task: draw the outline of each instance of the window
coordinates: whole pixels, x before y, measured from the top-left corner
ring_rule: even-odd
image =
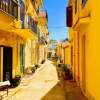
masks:
[[[25,24],[24,26],[25,22],[25,6],[23,1],[20,1],[20,18],[22,22],[22,28],[25,28]]]
[[[82,0],[82,7],[84,7],[87,1],[88,0]]]
[[[28,28],[32,30],[33,32],[37,33],[37,21],[36,21],[29,16],[28,17]]]
[[[14,2],[13,1],[11,6],[12,16],[15,16],[13,17],[18,18],[18,5]]]
[[[1,6],[2,10],[4,10],[5,12],[6,8],[6,1],[5,0],[1,0]]]
[[[77,13],[77,0],[75,0],[75,13]]]

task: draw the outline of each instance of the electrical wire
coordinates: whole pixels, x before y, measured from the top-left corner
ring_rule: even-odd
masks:
[[[63,28],[63,29],[68,27],[64,26],[48,26],[48,28],[53,28],[58,29],[61,28],[59,29]]]

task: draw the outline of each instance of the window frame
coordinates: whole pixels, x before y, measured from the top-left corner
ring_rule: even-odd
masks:
[[[82,8],[84,8],[86,4],[87,0],[82,0]]]
[[[77,8],[78,4],[78,0],[75,0],[75,14],[76,14],[78,9]]]

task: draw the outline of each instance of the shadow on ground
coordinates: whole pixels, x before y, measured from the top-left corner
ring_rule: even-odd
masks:
[[[88,100],[82,93],[80,88],[77,86],[76,82],[75,82],[71,80],[64,80],[63,75],[59,76],[58,74],[59,78],[59,80],[60,80],[57,85],[53,88],[51,88],[53,89],[49,91],[41,100]],[[60,70],[57,66],[57,70],[59,73]],[[55,66],[55,63],[54,64]]]

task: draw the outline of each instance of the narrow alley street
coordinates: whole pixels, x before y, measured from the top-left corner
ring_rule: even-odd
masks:
[[[56,67],[51,64],[50,61],[47,61],[41,68],[41,69],[34,74],[33,77],[29,83],[25,85],[25,84],[22,83],[19,91],[14,95],[10,98],[8,99],[11,100],[39,100],[44,96],[45,96],[47,92],[51,90],[58,82],[59,81],[57,75]]]
[[[0,0],[0,100],[100,100],[100,59],[100,22],[100,0]]]
[[[64,73],[60,70],[62,69],[60,68],[57,66],[56,65],[57,73],[60,73],[60,71],[62,75],[58,75],[59,81],[57,84],[57,85],[54,86],[46,95],[47,96],[45,96],[40,100],[88,100],[82,93],[80,89],[77,85],[75,81],[71,80],[65,80],[63,74]]]
[[[80,87],[77,87],[76,83],[72,81],[67,81],[69,80],[65,81],[63,80],[63,76],[59,77],[58,72],[59,68],[55,68],[57,67],[53,64],[54,63],[50,61],[46,61],[43,65],[32,77],[31,81],[27,84],[25,84],[25,82],[20,84],[20,90],[15,94],[6,100],[87,100],[82,94],[80,89],[78,88]]]

